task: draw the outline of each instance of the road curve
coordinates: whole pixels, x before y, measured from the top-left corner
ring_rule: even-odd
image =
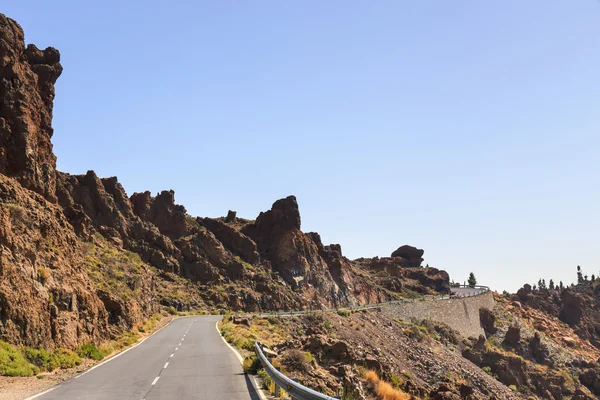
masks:
[[[243,373],[239,360],[221,338],[215,327],[216,322],[222,317],[216,316],[197,316],[175,319],[167,326],[136,347],[72,380],[71,380],[36,398],[45,400],[80,399],[92,400],[107,399],[139,399],[154,400],[160,399],[231,400],[259,400],[249,379]]]

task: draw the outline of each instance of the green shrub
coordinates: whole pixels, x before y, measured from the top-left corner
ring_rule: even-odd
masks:
[[[169,306],[166,310],[170,315],[177,315],[178,311],[173,306]]]
[[[72,351],[64,349],[58,349],[56,352],[52,353],[44,349],[36,349],[25,347],[20,350],[21,352],[28,361],[43,370],[49,372],[59,368],[63,369],[72,368],[81,364],[81,359],[77,354]]]
[[[0,375],[11,376],[33,376],[39,374],[39,368],[29,363],[23,355],[23,354],[6,342],[0,341]]]
[[[263,381],[263,388],[266,390],[270,390],[270,388],[273,384],[274,383],[273,381],[264,369],[259,369],[261,370],[258,370],[257,374]]]
[[[482,368],[483,371],[489,375],[493,374],[491,372],[491,368],[488,366],[486,366]]]
[[[246,357],[243,362],[243,367],[244,373],[248,374],[255,375],[259,372],[258,371],[262,366],[260,360],[255,356],[249,356],[251,357]]]
[[[63,369],[72,368],[81,364],[82,362],[81,358],[74,352],[70,350],[64,349],[59,349],[52,355],[58,365],[59,368]]]
[[[38,367],[42,370],[51,371],[57,368],[58,366],[50,353],[44,349],[35,349],[27,347],[22,347],[21,352],[28,362]]]
[[[394,388],[398,389],[404,384],[404,380],[400,377],[396,375],[393,375],[391,378],[391,383]]]
[[[43,285],[46,283],[49,277],[49,271],[48,269],[44,267],[40,267],[37,272],[38,280]]]
[[[349,317],[351,314],[352,313],[348,310],[342,309],[338,309],[337,311],[338,315],[345,317]]]
[[[107,353],[98,349],[93,343],[88,343],[80,346],[76,351],[76,352],[80,357],[85,358],[96,360],[101,360],[106,357]]]
[[[510,385],[509,387],[511,390],[516,392],[517,390],[518,392],[518,389],[516,385]]]

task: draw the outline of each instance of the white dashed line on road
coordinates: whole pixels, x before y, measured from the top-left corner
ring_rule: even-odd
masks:
[[[159,379],[160,377],[158,376],[153,380],[152,385],[155,385]]]
[[[166,369],[168,367],[169,363],[170,362],[166,362],[166,363],[163,368],[164,369]]]

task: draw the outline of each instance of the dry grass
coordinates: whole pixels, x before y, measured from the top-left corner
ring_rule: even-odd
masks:
[[[367,370],[363,376],[364,378],[374,390],[379,400],[411,400],[411,395],[408,394],[398,389],[396,389],[389,383],[379,379],[376,372],[372,370]]]
[[[364,373],[364,377],[367,382],[373,385],[375,385],[379,380],[379,379],[376,372],[372,370],[369,370]]]
[[[411,396],[402,391],[395,389],[388,383],[380,380],[375,387],[375,391],[378,396],[382,400],[410,400]]]

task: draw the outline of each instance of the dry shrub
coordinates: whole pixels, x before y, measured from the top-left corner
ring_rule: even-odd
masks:
[[[410,400],[411,396],[399,390],[395,389],[388,383],[384,381],[379,381],[375,387],[375,391],[378,396],[380,400]]]
[[[372,370],[367,370],[363,376],[364,378],[374,390],[377,395],[379,400],[410,400],[411,396],[400,390],[392,388],[392,385],[382,380],[380,380],[376,372]]]
[[[301,371],[305,372],[308,371],[310,363],[307,358],[305,353],[297,349],[292,349],[283,354],[283,363],[288,369],[297,371]]]
[[[366,381],[374,386],[379,380],[379,379],[376,372],[372,370],[369,370],[364,373],[364,377]]]

